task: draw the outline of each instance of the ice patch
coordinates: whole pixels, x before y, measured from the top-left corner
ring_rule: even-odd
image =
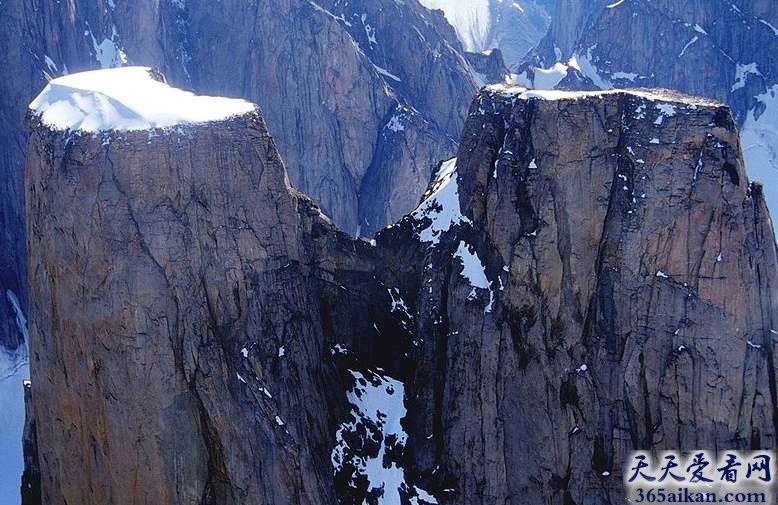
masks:
[[[13,291],[7,290],[5,294],[14,312],[16,325],[24,338],[24,345],[13,355],[0,348],[0,502],[4,505],[18,505],[21,501],[20,487],[22,474],[24,467],[22,441],[25,417],[24,392],[25,384],[29,385],[29,369],[27,355],[28,332],[26,319],[17,296]]]
[[[61,130],[78,130],[88,132],[115,130],[129,131],[171,127],[178,125],[222,120],[253,111],[256,106],[244,100],[202,96],[178,89],[154,79],[148,67],[123,67],[72,74],[52,80],[29,106],[45,125]]]
[[[626,80],[634,82],[636,78],[640,77],[639,73],[629,72],[616,72],[611,74],[611,78],[619,80]]]

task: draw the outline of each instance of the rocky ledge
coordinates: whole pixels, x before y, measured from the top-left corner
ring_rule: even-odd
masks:
[[[735,125],[726,106],[659,91],[564,93],[487,86],[473,101],[456,159],[443,163],[418,209],[369,243],[340,233],[310,200],[290,187],[283,165],[257,109],[206,123],[186,122],[161,129],[83,131],[53,127],[33,113],[26,182],[30,268],[31,406],[43,503],[124,503],[187,504],[542,503],[590,505],[623,502],[622,464],[633,449],[774,448],[777,425],[773,336],[777,264],[774,235],[759,187],[747,182]]]

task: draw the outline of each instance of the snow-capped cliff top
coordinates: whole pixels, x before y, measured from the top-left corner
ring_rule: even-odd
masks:
[[[130,131],[169,127],[184,124],[199,123],[222,120],[254,110],[255,106],[248,101],[218,97],[201,96],[172,87],[156,78],[148,67],[122,67],[71,74],[52,80],[28,107],[37,114],[45,125],[62,130],[77,130],[88,132],[113,130]]]
[[[605,90],[583,91],[547,90],[531,89],[521,86],[506,84],[494,84],[484,87],[487,92],[515,95],[520,99],[563,100],[575,100],[590,97],[618,94],[628,94],[655,101],[701,106],[721,106],[720,102],[707,98],[685,94],[675,91],[665,89],[651,88],[609,89]]]

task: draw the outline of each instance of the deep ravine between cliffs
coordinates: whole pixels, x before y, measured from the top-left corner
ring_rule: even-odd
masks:
[[[28,458],[38,465],[42,503],[143,504],[521,504],[596,505],[623,502],[622,465],[632,449],[776,448],[775,299],[778,265],[772,227],[759,186],[748,182],[734,120],[726,107],[710,101],[652,90],[576,93],[487,86],[476,96],[466,121],[457,158],[443,162],[419,208],[369,241],[341,233],[310,199],[294,189],[258,109],[244,101],[223,101],[224,117],[145,117],[125,91],[99,90],[111,106],[64,116],[57,113],[98,95],[87,86],[69,94],[52,81],[31,115],[26,179],[30,297],[31,391]],[[132,78],[152,79],[140,68]]]

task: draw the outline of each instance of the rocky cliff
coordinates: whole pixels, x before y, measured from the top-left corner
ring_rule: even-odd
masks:
[[[330,456],[338,423],[347,411],[346,395],[330,352],[341,334],[352,335],[338,318],[340,310],[370,315],[370,305],[389,296],[372,293],[372,247],[340,233],[311,201],[291,188],[276,148],[257,110],[206,123],[188,123],[147,130],[110,130],[111,123],[103,123],[95,134],[55,127],[61,92],[52,84],[35,104],[47,109],[33,118],[27,168],[31,303],[32,412],[35,419],[43,503],[225,503],[336,503]],[[118,97],[116,111],[137,108],[123,97]],[[367,322],[347,327],[367,330]],[[84,89],[81,99],[99,91]],[[96,118],[87,115],[81,126]]]
[[[759,185],[748,185],[734,121],[725,106],[664,92],[529,92],[493,87],[482,92],[472,106],[455,165],[418,212],[378,236],[378,246],[389,251],[409,283],[406,292],[418,317],[408,389],[411,459],[422,474],[448,503],[515,503],[598,504],[623,502],[622,466],[634,449],[691,449],[701,447],[775,447],[777,426],[775,393],[776,251],[771,224]],[[417,250],[407,248],[416,236],[422,241]]]
[[[688,0],[680,2],[669,0],[558,0],[557,10],[567,15],[555,18],[549,31],[529,61],[536,68],[521,76],[521,83],[528,75],[530,84],[537,88],[585,89],[598,88],[661,87],[713,98],[729,105],[742,132],[744,154],[753,178],[764,182],[767,201],[774,214],[778,209],[778,109],[778,60],[774,56],[778,48],[778,10],[772,0]],[[581,80],[565,79],[569,72],[586,78]],[[555,79],[548,79],[549,73],[555,75]]]
[[[32,115],[26,182],[31,295],[32,399],[44,503],[150,503],[245,504],[364,503],[541,503],[590,505],[622,502],[621,468],[626,454],[635,448],[775,447],[774,295],[778,263],[771,224],[759,186],[748,184],[734,120],[724,105],[663,92],[545,93],[498,87],[483,89],[470,108],[457,158],[442,164],[424,200],[412,214],[378,234],[375,245],[338,232],[312,202],[291,187],[275,146],[257,110],[216,121],[151,130],[80,133],[52,127],[45,114]]]
[[[23,340],[14,323],[14,311],[4,294],[9,289],[26,309],[22,170],[27,136],[22,125],[27,105],[51,78],[74,72],[132,64],[158,67],[172,84],[202,93],[247,98],[261,105],[295,185],[314,197],[333,220],[350,233],[368,235],[414,208],[437,161],[454,153],[467,106],[477,86],[453,31],[441,16],[434,15],[414,1],[402,2],[387,0],[359,2],[282,0],[260,1],[229,0],[218,3],[195,0],[77,0],[69,2],[10,0],[0,10],[0,53],[9,78],[0,81],[0,345],[13,352]]]

